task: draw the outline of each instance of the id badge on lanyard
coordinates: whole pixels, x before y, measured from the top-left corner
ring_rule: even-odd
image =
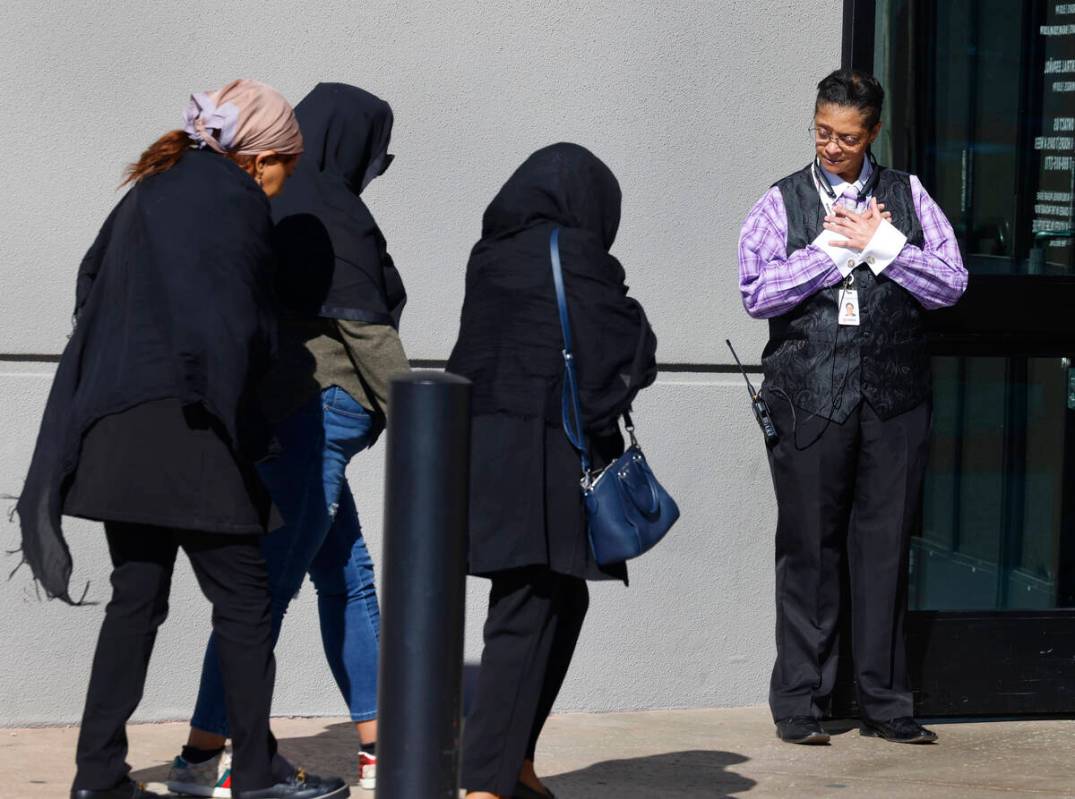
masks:
[[[842,326],[860,326],[861,316],[857,290],[854,289],[854,274],[852,273],[845,278],[838,293],[838,324]]]
[[[861,314],[858,293],[854,286],[854,274],[847,274],[838,291],[838,325],[843,326],[859,326],[861,322]],[[822,177],[815,172],[815,184],[822,204],[826,214],[831,215],[835,212],[836,198],[830,195],[832,190],[824,191],[828,187],[821,184]]]

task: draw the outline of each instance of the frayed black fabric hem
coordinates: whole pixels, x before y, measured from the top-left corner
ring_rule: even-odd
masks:
[[[95,601],[91,602],[86,601],[91,582],[87,581],[81,596],[77,601],[72,599],[67,591],[60,594],[52,595],[45,589],[45,598],[49,601],[57,599],[73,607],[83,607],[94,606],[101,603]],[[20,556],[19,561],[9,573],[7,580],[10,582],[24,565],[30,565],[23,552],[22,545],[13,549],[4,551],[7,556]],[[35,575],[31,578],[38,601],[42,601],[42,583]],[[11,507],[7,514],[9,523],[14,523],[18,505]],[[0,500],[9,500],[17,503],[19,497],[15,495],[5,494],[0,496]]]

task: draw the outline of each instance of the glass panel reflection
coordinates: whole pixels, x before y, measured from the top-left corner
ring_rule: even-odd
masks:
[[[1075,381],[1069,361],[1057,358],[937,358],[934,362],[934,410],[931,449],[920,534],[912,539],[910,574],[910,608],[934,610],[1041,609],[1073,606],[1071,551],[1075,525],[1072,497]]]

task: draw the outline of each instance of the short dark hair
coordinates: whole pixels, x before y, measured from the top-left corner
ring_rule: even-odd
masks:
[[[848,107],[854,107],[863,113],[868,130],[874,128],[880,120],[884,99],[884,91],[879,81],[871,74],[862,71],[841,69],[834,71],[818,83],[818,93],[815,105],[815,112],[823,104],[832,104]]]

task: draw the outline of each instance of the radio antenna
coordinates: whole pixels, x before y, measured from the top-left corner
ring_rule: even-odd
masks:
[[[751,400],[757,400],[757,394],[736,352],[729,339],[726,339],[726,343],[734,358],[745,380]]]

